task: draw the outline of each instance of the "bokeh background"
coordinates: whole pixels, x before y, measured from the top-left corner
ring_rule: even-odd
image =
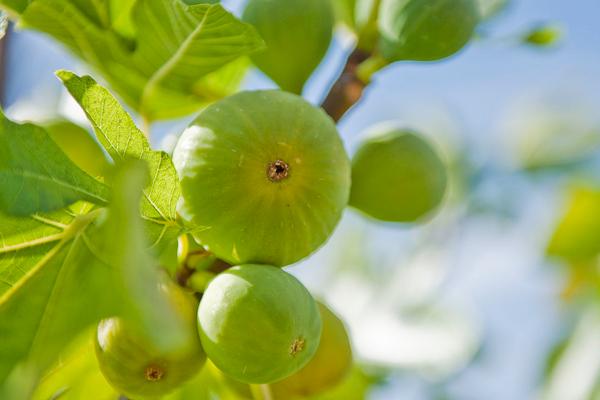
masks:
[[[351,154],[370,127],[384,122],[415,129],[430,138],[448,162],[451,185],[443,208],[425,224],[412,226],[376,223],[349,209],[331,241],[311,258],[289,269],[345,319],[350,330],[358,366],[348,385],[354,394],[364,390],[370,399],[600,400],[600,268],[596,258],[600,249],[600,82],[600,2],[596,0],[513,0],[480,27],[477,38],[460,54],[438,63],[396,63],[376,75],[360,103],[341,121],[339,128]],[[12,31],[6,41],[2,101],[9,117],[19,120],[42,121],[61,116],[88,127],[83,115],[59,84],[53,72],[64,67],[83,73],[92,72],[55,43],[37,32]],[[352,37],[340,29],[325,61],[306,87],[305,97],[318,105],[336,77],[352,44]],[[155,124],[152,128],[153,146],[170,150],[191,118]],[[548,47],[531,46],[521,39],[530,29],[549,23],[563,34],[558,42]],[[274,87],[268,79],[253,70],[245,80],[244,88]],[[243,1],[222,1],[225,6],[239,14]],[[500,1],[480,0],[489,7]]]

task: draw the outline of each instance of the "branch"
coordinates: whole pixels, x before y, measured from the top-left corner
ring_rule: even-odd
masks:
[[[335,122],[338,122],[349,109],[360,100],[364,89],[367,84],[357,76],[357,70],[360,64],[369,58],[370,54],[360,49],[355,49],[349,56],[342,73],[330,90],[326,98],[322,103],[322,107],[328,115],[332,117]]]

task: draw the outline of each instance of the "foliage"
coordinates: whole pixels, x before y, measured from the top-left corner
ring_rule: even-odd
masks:
[[[101,73],[114,89],[127,103],[148,120],[178,117],[193,112],[209,102],[227,95],[235,90],[248,64],[239,58],[262,48],[262,41],[251,26],[241,22],[217,4],[187,4],[180,0],[99,1],[37,0],[33,1],[3,0],[0,4],[19,14],[19,25],[46,33],[60,42],[73,53],[84,60]]]

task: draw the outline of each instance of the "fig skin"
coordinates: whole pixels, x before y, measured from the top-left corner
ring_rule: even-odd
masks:
[[[219,258],[233,265],[255,263],[279,266],[289,265],[311,254],[328,239],[338,222],[347,203],[350,189],[350,163],[334,123],[324,112],[294,94],[271,90],[240,93],[213,104],[200,113],[198,117],[182,134],[175,149],[173,159],[181,181],[182,197],[178,205],[179,214],[191,227],[195,238]]]
[[[416,222],[430,214],[443,200],[447,184],[446,168],[439,156],[427,142],[419,136],[409,131],[394,129],[386,129],[373,135],[363,143],[353,158],[352,167],[352,186],[350,202],[351,206],[378,220],[392,222]]]
[[[308,291],[296,278],[280,269],[272,266],[258,265],[244,265],[231,268],[217,276],[209,285],[201,300],[198,312],[198,324],[202,344],[209,358],[222,372],[238,381],[251,384],[260,384],[269,383],[286,378],[304,367],[315,354],[319,345],[322,325],[317,304]]]
[[[176,306],[194,334],[190,336],[190,342],[182,344],[179,350],[175,352],[164,352],[154,347],[146,336],[122,318],[115,317],[103,320],[99,323],[95,342],[96,356],[101,370],[105,378],[116,390],[130,398],[154,398],[165,394],[175,389],[198,373],[206,361],[206,357],[196,332],[195,316],[198,302],[193,295],[185,292],[173,284],[169,289],[168,295]]]
[[[345,379],[352,367],[352,352],[349,338],[343,322],[328,308],[323,303],[318,303],[323,327],[319,346],[315,355],[306,366],[294,374],[283,380],[272,384],[271,389],[275,399],[288,399],[309,397],[323,392],[334,387]]]
[[[391,62],[403,60],[422,61],[434,61],[449,57],[464,47],[471,38],[480,18],[479,8],[476,0],[382,0],[379,11],[380,50],[385,59]]]
[[[254,25],[266,44],[266,49],[252,55],[252,62],[284,90],[297,94],[301,94],[305,83],[320,63],[327,51],[332,38],[334,24],[333,9],[329,1],[317,0],[249,0],[242,17],[244,21]]]

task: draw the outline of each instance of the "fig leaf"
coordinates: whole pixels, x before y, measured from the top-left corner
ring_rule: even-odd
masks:
[[[101,72],[126,103],[149,120],[179,117],[190,113],[215,100],[214,95],[220,96],[230,94],[232,83],[238,83],[245,69],[246,64],[235,64],[238,73],[232,75],[228,67],[230,63],[263,47],[263,42],[252,26],[240,21],[218,4],[187,4],[179,0],[101,1],[37,0],[23,4],[14,0],[0,0],[0,4],[20,13],[19,25],[46,33],[59,41],[73,53]],[[204,90],[207,85],[211,90]]]
[[[108,187],[90,176],[74,164],[54,142],[43,128],[29,123],[21,124],[10,121],[0,110],[0,187],[0,211],[17,216],[25,216],[38,212],[48,212],[63,208],[80,200],[89,201],[101,205],[106,204],[108,197]]]

